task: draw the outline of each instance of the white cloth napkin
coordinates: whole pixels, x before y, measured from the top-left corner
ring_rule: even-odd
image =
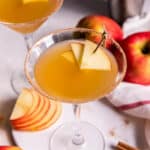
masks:
[[[118,109],[130,115],[142,118],[149,119],[150,119],[150,86],[146,86],[135,84],[124,82],[122,82],[115,90],[115,91],[111,93],[108,97],[109,101]]]
[[[126,19],[123,25],[123,30],[125,34],[124,36],[126,37],[127,36],[133,33],[141,31],[150,31],[150,0],[143,0],[143,6],[140,7],[142,7],[140,15],[139,15]]]
[[[140,16],[137,16],[129,18],[124,22],[123,26],[123,30],[125,34],[124,36],[126,37],[127,36],[133,33],[143,31],[150,31],[150,13],[144,13]]]

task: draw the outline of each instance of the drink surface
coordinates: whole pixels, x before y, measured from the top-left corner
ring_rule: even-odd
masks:
[[[0,0],[0,21],[11,23],[21,23],[33,21],[42,17],[48,16],[50,14],[55,11],[55,10],[59,4],[60,1],[58,0]]]
[[[118,73],[118,68],[117,63],[115,59],[112,55],[111,53],[104,49],[103,50],[104,52],[108,57],[111,64],[111,69],[109,70],[104,70],[84,69],[80,69],[76,61],[69,61],[62,56],[66,52],[72,51],[70,45],[71,41],[67,41],[65,42],[60,42],[60,43],[53,46],[44,52],[37,61],[36,66],[35,64],[34,72],[36,81],[42,90],[44,90],[47,94],[56,98],[61,101],[69,102],[74,103],[79,103],[93,100],[103,96],[111,91],[112,86],[114,86]],[[73,41],[76,42],[80,42],[82,41]],[[84,42],[83,41],[82,44],[84,44]]]

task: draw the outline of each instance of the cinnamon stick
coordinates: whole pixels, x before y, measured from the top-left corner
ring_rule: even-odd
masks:
[[[116,148],[118,149],[116,150],[140,150],[136,148],[131,146],[126,143],[119,141]]]
[[[119,145],[118,144],[116,148],[118,149],[116,150],[127,150],[127,149]]]

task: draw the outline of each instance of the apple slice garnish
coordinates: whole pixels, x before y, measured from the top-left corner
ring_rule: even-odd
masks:
[[[92,70],[90,69],[99,70],[111,70],[111,64],[109,58],[106,53],[104,48],[100,46],[95,52],[92,52],[96,49],[97,45],[94,43],[88,40],[87,41],[86,39],[85,44],[81,60],[80,69],[88,69]]]
[[[72,63],[77,62],[77,63],[80,67],[80,62],[83,51],[83,49],[84,45],[80,43],[75,42],[77,43],[74,42],[70,44],[71,48],[71,51],[67,51],[62,54],[63,58],[64,58],[68,61]]]
[[[30,90],[26,89],[23,89],[19,97],[20,98],[18,98],[12,113],[10,119],[11,121],[12,119],[12,121],[17,119],[23,116],[25,116],[25,113],[26,115],[32,106],[33,104],[33,98],[31,93]]]
[[[75,59],[80,66],[81,56],[82,58],[83,49],[84,45],[80,43],[76,43],[78,42],[74,43],[71,43],[72,52],[73,52]]]

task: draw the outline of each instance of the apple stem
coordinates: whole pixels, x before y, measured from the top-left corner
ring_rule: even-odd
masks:
[[[105,43],[107,36],[107,32],[104,30],[102,34],[102,38],[100,42],[99,42],[97,46],[93,52],[94,54],[100,46],[103,47],[105,47]]]

